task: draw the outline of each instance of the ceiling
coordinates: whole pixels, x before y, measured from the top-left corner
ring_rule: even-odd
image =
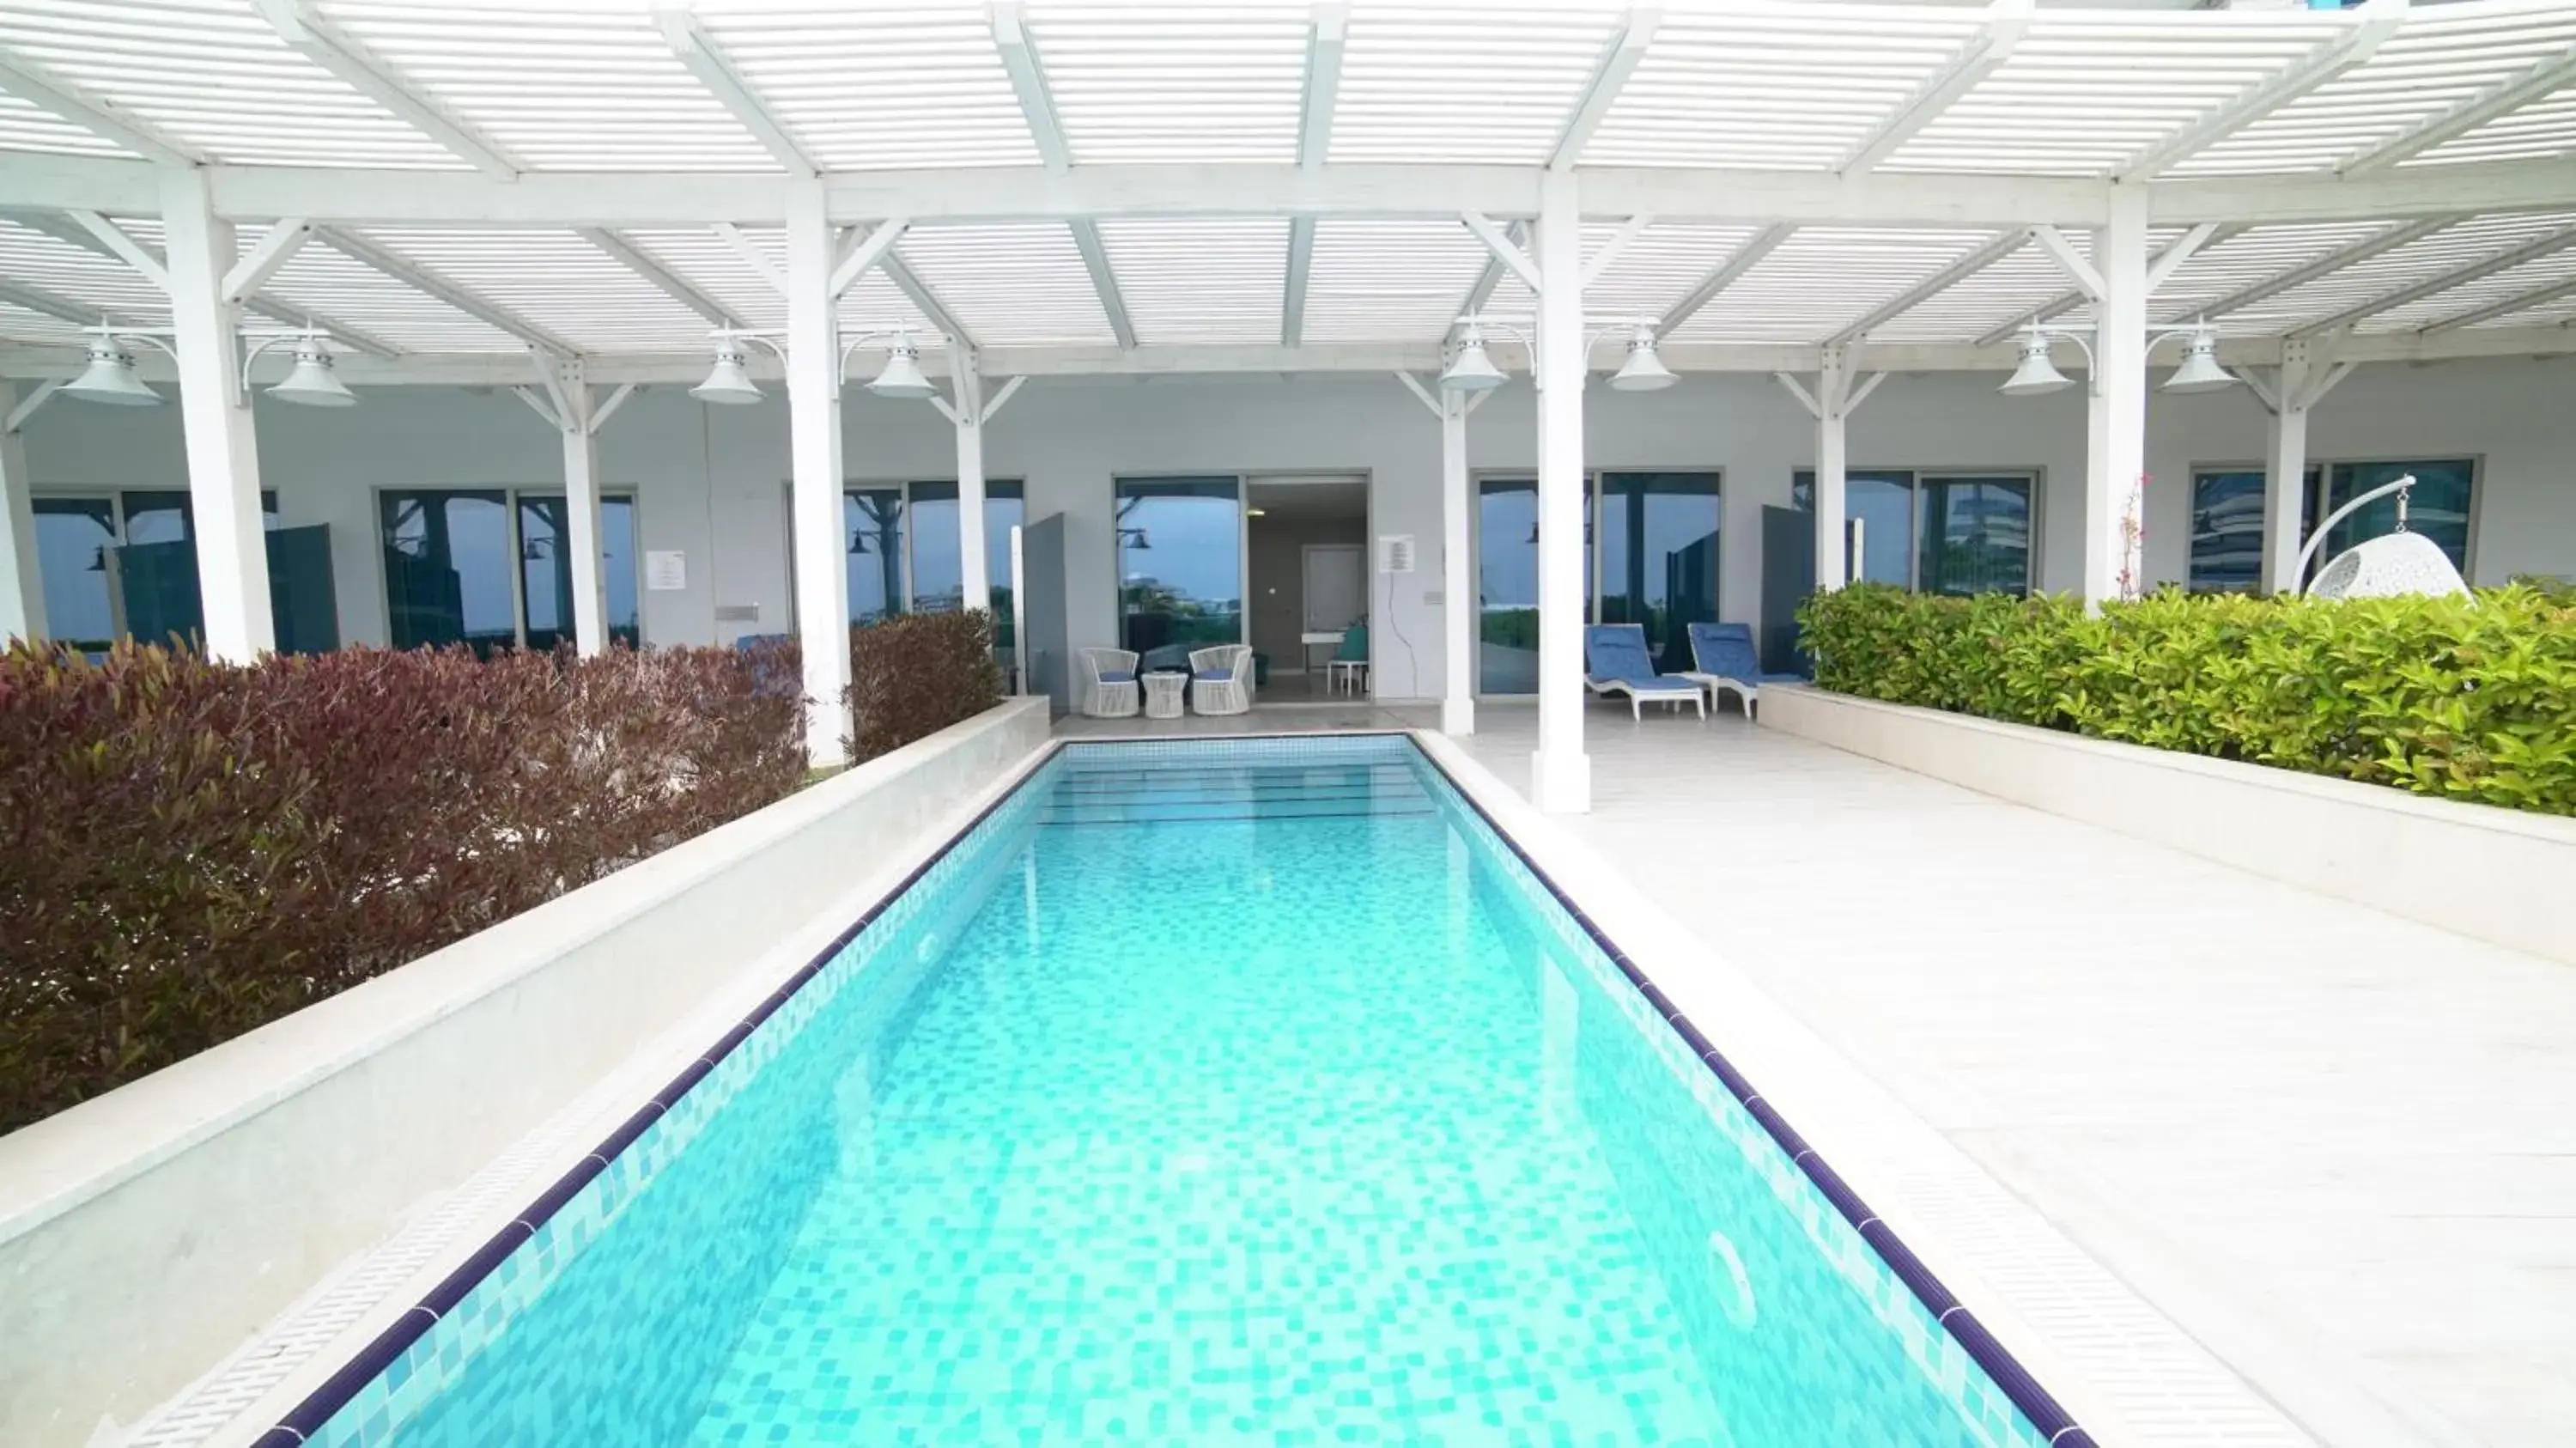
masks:
[[[2007,365],[2016,324],[2089,316],[2069,277],[2122,188],[2149,198],[2152,248],[2176,255],[2150,320],[2207,322],[2246,347],[2314,340],[2386,357],[2576,351],[2576,6],[2561,0],[2469,0],[2336,11],[1694,0],[1329,0],[1211,6],[1166,0],[939,0],[824,8],[799,0],[0,0],[0,368],[26,375],[69,366],[83,325],[163,326],[161,199],[181,168],[202,176],[251,257],[282,216],[302,239],[251,298],[257,316],[322,324],[394,379],[454,380],[517,365],[527,348],[653,379],[700,365],[711,326],[783,329],[784,200],[794,186],[820,186],[846,248],[898,227],[840,306],[845,334],[903,327],[991,355],[996,370],[1338,369],[1423,364],[1462,311],[1529,312],[1531,292],[1462,217],[1520,229],[1544,176],[1571,173],[1583,196],[1588,311],[1653,321],[1679,367],[1784,367],[1840,344],[1904,365]]]

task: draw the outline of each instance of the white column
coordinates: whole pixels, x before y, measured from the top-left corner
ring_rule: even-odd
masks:
[[[1441,392],[1444,604],[1444,681],[1441,731],[1456,737],[1475,732],[1475,684],[1480,636],[1477,581],[1474,573],[1471,537],[1473,498],[1467,463],[1465,426],[1470,398],[1462,393]]]
[[[949,347],[955,385],[956,437],[959,502],[958,528],[964,608],[989,610],[992,606],[986,548],[986,484],[983,441],[985,403],[978,359],[962,342]]]
[[[0,647],[15,638],[38,642],[48,635],[32,511],[31,486],[21,433],[0,428]],[[0,419],[4,419],[19,404],[16,384],[0,378]]]
[[[205,650],[215,660],[245,664],[274,649],[275,638],[260,500],[260,479],[253,415],[246,396],[238,393],[239,308],[224,299],[224,277],[239,259],[234,227],[213,213],[206,170],[170,168],[162,172],[162,199],[194,540],[200,582]]]
[[[838,337],[832,289],[833,241],[821,182],[789,183],[785,236],[788,292],[787,372],[791,420],[791,535],[796,567],[797,612],[807,710],[808,760],[817,765],[841,763],[848,719],[844,697],[850,680],[846,540],[844,532]]]
[[[1537,257],[1540,281],[1534,374],[1539,385],[1538,556],[1539,746],[1533,761],[1533,801],[1550,813],[1583,813],[1590,808],[1590,772],[1582,740],[1585,699],[1582,651],[1586,606],[1584,593],[1583,390],[1585,379],[1579,201],[1576,177],[1569,171],[1550,171],[1542,178]]]
[[[2088,417],[2088,469],[2083,508],[2084,566],[2082,596],[2089,609],[2121,596],[2120,572],[2126,549],[2124,526],[2133,489],[2143,474],[2146,384],[2147,238],[2146,195],[2142,186],[2113,185],[2108,225],[2097,232],[2093,261],[2105,291],[2098,306],[2092,404]]]
[[[602,566],[600,485],[594,419],[596,402],[581,362],[547,363],[556,366],[567,415],[561,420],[568,535],[558,544],[569,550],[574,636],[578,652],[585,657],[606,652],[608,641]]]
[[[2305,341],[2293,340],[2283,343],[2283,359],[2275,379],[2265,482],[2263,552],[2259,586],[2264,594],[2295,592],[2299,581],[2291,575],[2304,541],[2304,498],[2307,449],[2308,395],[2311,384],[2309,347]]]
[[[1849,391],[1848,358],[1842,348],[1830,347],[1823,352],[1815,401],[1817,420],[1817,457],[1813,494],[1815,587],[1820,591],[1840,590],[1850,574],[1846,553],[1846,495],[1847,463],[1844,401]]]

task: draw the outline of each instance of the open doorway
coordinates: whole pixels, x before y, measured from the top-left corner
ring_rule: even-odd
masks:
[[[1334,697],[1331,659],[1347,653],[1365,658],[1370,591],[1367,478],[1355,475],[1250,477],[1246,494],[1250,597],[1249,642],[1266,664],[1268,678],[1257,696],[1262,703],[1324,702]],[[1365,670],[1345,668],[1340,681],[1344,697],[1368,692]]]

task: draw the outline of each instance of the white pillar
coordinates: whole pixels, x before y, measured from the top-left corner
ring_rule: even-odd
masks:
[[[1823,352],[1815,400],[1817,420],[1817,458],[1812,499],[1815,588],[1821,592],[1842,589],[1850,571],[1846,551],[1846,488],[1847,474],[1845,400],[1849,392],[1848,355],[1839,347],[1829,347]]]
[[[48,635],[32,510],[31,487],[21,433],[0,427],[0,647],[17,638],[38,642]],[[0,419],[5,419],[19,403],[16,384],[0,378]]]
[[[162,172],[162,207],[181,396],[194,545],[199,575],[206,654],[217,660],[245,664],[274,649],[275,637],[260,500],[260,480],[253,415],[246,395],[238,390],[240,308],[224,299],[225,274],[239,261],[234,227],[213,212],[206,170],[170,168]]]
[[[1480,637],[1477,581],[1474,572],[1471,539],[1473,496],[1467,464],[1465,425],[1471,398],[1460,392],[1439,392],[1441,411],[1444,585],[1444,680],[1441,731],[1453,736],[1471,735],[1475,728],[1475,685]]]
[[[1533,801],[1550,813],[1583,813],[1590,808],[1590,771],[1582,740],[1584,697],[1582,645],[1586,608],[1584,592],[1583,388],[1585,380],[1579,195],[1573,173],[1553,170],[1542,177],[1537,257],[1540,280],[1534,375],[1539,385],[1538,556],[1539,746],[1533,761]]]
[[[602,528],[598,458],[594,422],[596,402],[580,361],[546,363],[556,367],[567,415],[561,419],[568,534],[558,544],[568,549],[574,634],[577,651],[585,657],[605,652],[609,643],[602,572]]]
[[[2283,344],[2283,359],[2275,379],[2265,482],[2263,547],[2260,586],[2265,594],[2295,592],[2299,584],[2292,572],[2304,542],[2304,499],[2307,448],[2308,394],[2311,386],[2309,344],[2293,339]]]
[[[2093,262],[2103,284],[2094,340],[2095,369],[2088,423],[2088,469],[2083,508],[2084,565],[2082,596],[2089,609],[2122,595],[2121,566],[2127,550],[2124,528],[2133,491],[2144,471],[2147,280],[2147,219],[2144,187],[2113,185],[2108,225],[2096,232]],[[2132,579],[2132,590],[2144,582]]]
[[[956,439],[959,503],[958,531],[964,608],[989,610],[992,606],[986,548],[986,484],[983,443],[985,402],[978,358],[961,342],[949,348],[955,384]]]
[[[845,694],[850,680],[846,537],[844,531],[838,334],[831,282],[833,238],[820,181],[789,184],[785,234],[788,293],[787,373],[791,420],[791,537],[796,566],[797,612],[807,710],[808,760],[817,765],[839,764],[848,727]]]

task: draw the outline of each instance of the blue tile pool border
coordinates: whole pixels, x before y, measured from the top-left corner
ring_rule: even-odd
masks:
[[[2094,1439],[1819,1155],[1771,1104],[1492,815],[1429,751],[1412,741],[1423,759],[1618,969],[1748,1113],[2021,1412],[2057,1448],[2098,1448]]]
[[[1712,1072],[1728,1091],[2054,1448],[2095,1448],[2095,1441],[1865,1203],[1466,788],[1406,730],[1285,731],[1195,738],[1057,738],[993,799],[636,1111],[253,1443],[252,1448],[300,1448],[439,1322],[662,1116],[926,876],[1067,751],[1146,743],[1188,748],[1291,739],[1400,738],[1521,864]]]

